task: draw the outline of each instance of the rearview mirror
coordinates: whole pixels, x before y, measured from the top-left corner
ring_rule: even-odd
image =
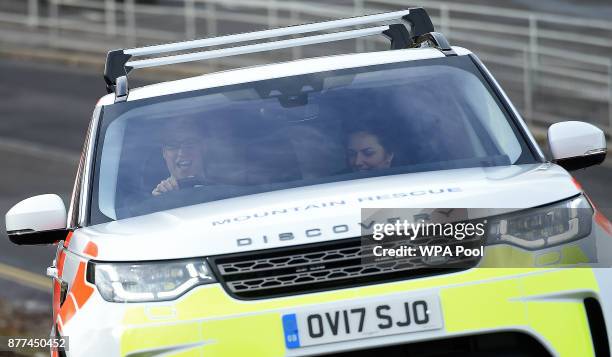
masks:
[[[605,136],[602,130],[588,123],[576,121],[566,121],[551,125],[548,131],[548,139],[553,161],[567,170],[571,171],[599,164],[604,161],[607,152],[607,148]]]
[[[68,232],[67,226],[67,215],[65,206],[61,198],[54,194],[46,194],[29,198],[20,202],[11,208],[5,216],[6,228],[7,233],[11,242],[19,245],[50,244],[65,239]]]

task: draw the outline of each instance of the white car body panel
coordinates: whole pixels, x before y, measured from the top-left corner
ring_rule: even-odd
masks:
[[[555,123],[549,127],[548,132],[549,145],[553,159],[561,159],[578,157],[603,150],[605,151],[607,144],[603,131],[591,124],[577,121],[565,121],[567,122]]]
[[[33,230],[38,231],[61,229],[65,226],[67,215],[64,203],[60,197],[54,194],[45,194],[28,198],[22,201],[10,209],[6,214],[5,222],[7,231]]]

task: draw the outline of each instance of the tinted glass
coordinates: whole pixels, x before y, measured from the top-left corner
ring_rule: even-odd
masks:
[[[378,176],[460,168],[508,165],[536,162],[518,131],[469,58],[462,56],[311,74],[263,81],[129,102],[106,108],[99,136],[91,212],[91,224],[238,196],[289,188]]]

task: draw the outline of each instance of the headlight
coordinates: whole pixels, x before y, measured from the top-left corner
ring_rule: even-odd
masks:
[[[216,281],[205,260],[201,259],[193,259],[189,260],[137,263],[90,263],[88,280],[96,285],[102,297],[106,300],[112,302],[130,302],[161,301],[175,299],[195,286],[212,283]]]
[[[548,206],[513,213],[499,217],[495,217],[491,220],[489,225],[488,244],[512,244],[528,249],[539,249],[568,242],[582,238],[590,234],[593,210],[583,195],[579,197]]]

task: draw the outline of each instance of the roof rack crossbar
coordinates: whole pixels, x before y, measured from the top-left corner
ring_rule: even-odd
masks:
[[[402,19],[416,9],[384,13],[376,14],[308,24],[291,26],[273,29],[245,33],[228,35],[210,38],[173,43],[128,49],[124,50],[124,53],[134,56],[143,56],[201,48],[220,45],[224,45],[242,42],[309,33],[362,25]]]
[[[231,56],[269,51],[294,47],[338,41],[382,34],[389,29],[389,26],[378,26],[369,28],[332,33],[285,40],[266,42],[267,43],[256,44],[199,52],[140,60],[130,61],[124,65],[135,69],[152,67],[189,62],[202,60],[206,60]]]
[[[225,36],[128,49],[113,50],[108,53],[104,73],[107,90],[110,93],[117,90],[118,78],[129,74],[132,69],[152,67],[245,54],[262,52],[280,49],[352,39],[374,35],[384,34],[391,41],[391,49],[396,49],[412,47],[425,41],[432,43],[436,47],[446,47],[447,43],[441,34],[427,35],[435,30],[428,14],[423,8],[418,7],[404,10],[294,26]],[[242,45],[218,49],[158,57],[153,57],[160,54],[190,50],[213,46],[233,44],[244,42],[333,30],[375,23],[385,26],[380,26],[307,36],[297,38]],[[138,60],[132,59],[139,56],[154,56],[150,58]],[[441,50],[447,55],[453,55],[453,50]]]

